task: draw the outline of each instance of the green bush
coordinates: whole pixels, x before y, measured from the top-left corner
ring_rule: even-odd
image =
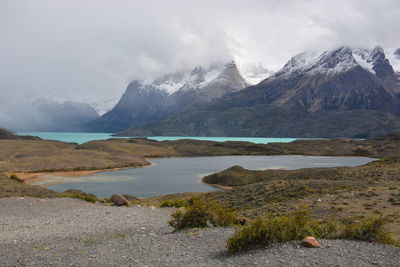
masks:
[[[65,197],[75,198],[94,203],[99,200],[95,195],[81,191],[82,190],[70,189],[62,193],[62,196]]]
[[[398,245],[398,243],[394,240],[389,232],[385,231],[385,226],[388,222],[388,218],[380,216],[378,217],[372,217],[364,219],[358,223],[356,223],[345,225],[343,230],[340,236],[341,238],[359,240],[371,242],[375,242],[387,244],[392,245]]]
[[[310,217],[310,212],[306,209],[302,209],[287,216],[279,217],[275,217],[269,216],[265,219],[259,217],[250,225],[236,228],[235,232],[227,241],[227,245],[228,251],[233,253],[250,249],[266,247],[273,244],[295,240],[300,240],[307,236],[313,236],[317,238],[334,239],[339,239],[337,238],[360,240],[372,242],[377,242],[394,245],[398,245],[389,233],[384,230],[387,219],[380,217],[374,217],[363,219],[360,223],[345,224],[333,219],[326,221],[315,220]]]
[[[200,197],[193,197],[188,200],[188,205],[185,207],[178,210],[172,214],[169,223],[175,230],[187,228],[192,228],[214,226],[224,226],[233,225],[237,220],[237,216],[234,212],[223,205],[217,202],[213,201],[206,201]]]
[[[89,195],[70,195],[69,197],[80,199],[86,201],[93,203],[95,203],[97,200],[97,198],[93,196]]]
[[[10,176],[10,180],[11,179],[20,183],[23,183],[25,181],[21,179],[17,176],[18,175],[13,174]]]
[[[248,226],[237,228],[235,233],[227,241],[227,247],[229,252],[236,252],[255,248],[259,248],[269,246],[274,243],[284,242],[292,240],[299,240],[307,236],[315,236],[324,231],[317,226],[320,225],[313,220],[310,220],[309,211],[305,209],[302,209],[288,216],[276,217],[269,216],[265,219],[259,217],[254,220],[253,223]]]
[[[178,208],[188,206],[188,201],[183,199],[169,199],[171,200],[166,200],[161,203],[160,206],[161,207],[174,207]]]

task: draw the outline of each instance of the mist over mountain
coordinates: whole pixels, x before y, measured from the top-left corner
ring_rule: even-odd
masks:
[[[62,97],[49,95],[41,96],[39,95],[19,102],[20,108],[19,113],[11,114],[9,117],[13,118],[13,120],[0,119],[0,123],[4,128],[13,129],[17,131],[62,131],[67,132],[80,131],[84,130],[83,125],[88,122],[97,118],[98,114],[89,104],[70,100]]]
[[[400,80],[380,46],[372,49],[360,49],[343,46],[339,48],[318,53],[302,53],[290,59],[281,70],[257,85],[249,87],[235,93],[228,94],[213,102],[191,110],[163,121],[124,131],[120,135],[176,135],[199,136],[265,136],[276,137],[280,136],[291,137],[365,137],[400,129],[400,122],[399,118],[400,110]]]
[[[4,41],[0,43],[0,126],[6,126],[16,130],[22,128],[37,129],[35,122],[46,120],[42,112],[36,112],[24,101],[28,96],[43,95],[50,89],[56,94],[72,101],[91,105],[99,115],[104,115],[114,107],[130,82],[138,80],[145,84],[149,84],[169,73],[190,72],[198,65],[207,70],[211,62],[227,62],[234,58],[240,74],[248,84],[255,85],[279,71],[289,58],[302,52],[318,54],[345,45],[352,47],[374,47],[381,44],[385,49],[386,57],[397,74],[400,70],[399,50],[400,6],[397,0],[376,1],[372,0],[334,0],[318,1],[312,0],[274,1],[270,0],[232,1],[220,0],[188,1],[178,0],[120,1],[116,3],[105,0],[89,1],[43,0],[22,2],[5,0],[0,2],[0,35]],[[386,86],[395,81],[388,78],[384,81]],[[184,99],[194,97],[189,94]]]

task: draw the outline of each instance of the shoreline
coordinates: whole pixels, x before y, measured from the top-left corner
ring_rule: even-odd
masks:
[[[36,183],[49,182],[45,185],[40,185],[40,187],[46,188],[53,185],[60,184],[60,182],[55,182],[51,183],[50,179],[44,177],[48,175],[57,176],[62,176],[72,178],[76,177],[76,178],[93,174],[101,172],[121,170],[128,169],[145,167],[154,166],[154,163],[150,163],[149,165],[139,166],[110,168],[104,169],[88,170],[72,171],[74,170],[69,171],[65,171],[43,172],[17,172],[3,173],[7,176],[14,175],[23,180],[25,184],[32,185]]]
[[[36,185],[45,188],[55,185],[64,183],[57,181],[52,181],[52,177],[45,177],[48,176],[60,176],[70,178],[76,178],[90,175],[101,172],[113,171],[120,170],[137,168],[144,167],[155,166],[156,164],[149,161],[149,165],[137,166],[131,166],[111,168],[107,168],[92,170],[72,170],[56,171],[34,172],[9,172],[3,173],[8,176],[16,175],[23,180],[25,184],[32,185]],[[248,156],[287,156],[310,157],[337,157],[337,156],[303,155],[299,154],[289,155],[284,154],[282,155],[245,155]],[[204,177],[200,177],[200,183],[223,190],[229,190],[234,187],[228,186],[224,186],[216,184],[210,184],[203,181]],[[155,157],[144,157],[145,160],[157,159],[166,158],[175,158],[175,156],[171,157],[165,157],[157,156]],[[361,157],[359,156],[338,156],[340,157]],[[376,159],[378,158],[366,157],[372,159],[372,161],[378,160]],[[231,156],[244,156],[242,155],[228,155]],[[211,157],[209,156],[199,156],[202,157]],[[193,157],[199,157],[198,155]]]
[[[204,182],[201,178],[201,183],[205,185],[217,188],[221,190],[229,190],[233,189],[233,186],[225,186],[217,184],[211,184]]]

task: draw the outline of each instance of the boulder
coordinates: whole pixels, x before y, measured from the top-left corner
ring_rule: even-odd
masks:
[[[123,205],[127,206],[129,203],[127,199],[123,196],[119,194],[113,194],[111,197],[111,201],[115,204],[113,205],[120,206],[125,206]]]
[[[319,248],[320,246],[319,242],[313,237],[309,236],[311,237],[305,237],[302,241],[302,245],[308,248]]]

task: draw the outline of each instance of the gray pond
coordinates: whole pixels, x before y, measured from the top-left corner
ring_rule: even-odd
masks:
[[[273,169],[292,169],[322,167],[356,166],[368,163],[374,159],[362,157],[325,157],[303,156],[222,156],[216,157],[168,158],[150,160],[154,165],[141,168],[136,168],[96,173],[92,175],[76,177],[70,177],[49,175],[45,176],[45,182],[37,183],[37,185],[55,184],[48,188],[57,191],[64,191],[68,189],[79,189],[83,191],[92,193],[99,197],[110,197],[113,193],[128,194],[142,198],[182,192],[201,192],[217,190],[216,188],[201,183],[201,177],[216,172],[224,170],[235,165],[239,165],[245,168],[254,170]]]

